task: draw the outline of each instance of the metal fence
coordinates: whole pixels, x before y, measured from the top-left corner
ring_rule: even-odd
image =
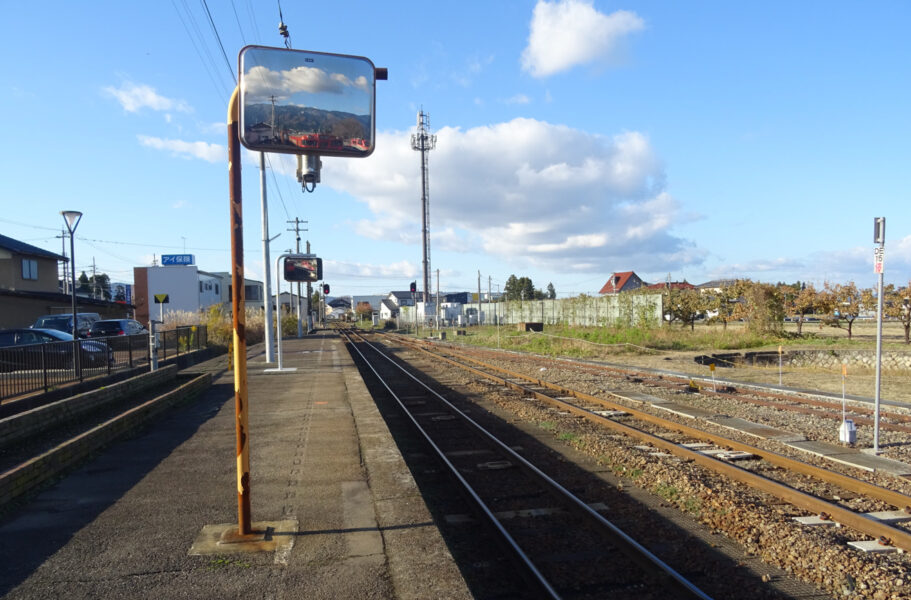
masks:
[[[0,400],[38,392],[46,392],[64,385],[94,377],[149,364],[150,346],[149,334],[85,339],[0,348]],[[207,347],[208,342],[206,325],[196,326],[184,326],[171,330],[156,332],[158,361]]]

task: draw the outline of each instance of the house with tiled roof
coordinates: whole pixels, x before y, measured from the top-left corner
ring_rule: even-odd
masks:
[[[631,270],[626,272],[614,272],[598,293],[603,294],[616,294],[622,292],[634,290],[646,285],[648,285]]]
[[[646,286],[647,289],[657,291],[665,291],[669,289],[676,290],[689,290],[696,289],[695,285],[689,283],[685,281],[679,282],[675,281],[658,283]]]

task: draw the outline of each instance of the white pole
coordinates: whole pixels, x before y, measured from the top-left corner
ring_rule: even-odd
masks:
[[[263,253],[265,316],[265,343],[266,355],[265,359],[267,363],[275,361],[274,348],[275,342],[272,329],[273,315],[271,296],[271,284],[268,217],[265,163],[265,153],[260,152],[261,219]]]
[[[277,351],[278,369],[282,370],[282,346],[281,323],[281,318],[282,314],[280,302],[280,276],[281,270],[279,265],[281,260],[287,255],[283,254],[276,259],[276,299],[276,308],[277,312],[276,325],[276,333]]]
[[[880,412],[881,386],[881,367],[883,300],[883,276],[884,266],[880,262],[878,272],[877,334],[876,343],[875,388],[874,445],[873,452],[878,455],[880,453],[879,446]],[[880,256],[884,255],[885,223],[885,217],[875,219],[875,241],[879,243]]]

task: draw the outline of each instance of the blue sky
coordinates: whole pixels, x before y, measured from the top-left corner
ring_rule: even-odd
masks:
[[[427,111],[438,143],[430,155],[431,262],[444,290],[476,289],[478,275],[501,286],[510,274],[529,276],[542,289],[552,282],[560,296],[597,292],[612,271],[634,270],[647,281],[745,277],[765,281],[848,282],[873,287],[873,218],[887,217],[886,281],[905,284],[911,276],[909,141],[911,137],[910,6],[907,2],[606,2],[602,1],[310,2],[285,0],[281,8],[294,48],[365,56],[389,71],[389,80],[377,82],[377,149],[366,159],[325,158],[320,186],[305,194],[294,178],[294,157],[269,154],[267,183],[272,257],[295,246],[287,220],[306,219],[312,250],[324,259],[324,275],[334,294],[379,294],[421,280],[419,155],[409,147],[418,109]],[[4,2],[3,176],[0,180],[0,233],[60,252],[61,209],[85,213],[76,233],[77,270],[91,270],[92,261],[115,281],[132,281],[132,269],[165,254],[190,252],[204,271],[229,271],[230,239],[225,118],[239,50],[246,44],[282,46],[275,0],[206,0],[226,59],[200,2]],[[246,276],[263,277],[258,158],[246,152],[243,164]]]

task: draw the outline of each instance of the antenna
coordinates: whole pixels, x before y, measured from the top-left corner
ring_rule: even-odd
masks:
[[[428,163],[429,153],[436,145],[436,135],[430,134],[429,114],[424,113],[422,108],[417,115],[416,133],[412,134],[411,139],[412,149],[421,153],[422,205],[423,268],[423,300],[425,304],[429,299],[430,279],[430,248],[429,225],[429,168]]]

